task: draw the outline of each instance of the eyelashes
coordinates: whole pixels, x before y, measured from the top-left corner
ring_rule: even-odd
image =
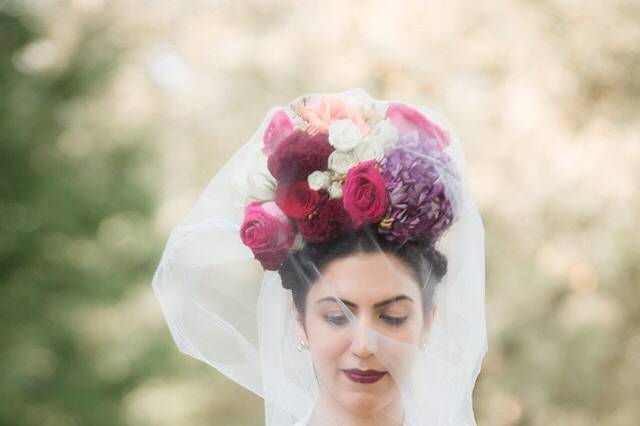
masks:
[[[379,318],[388,325],[396,327],[403,324],[407,320],[408,316],[401,317],[397,317],[385,315],[380,315]],[[348,318],[343,315],[326,315],[324,317],[327,322],[333,325],[340,326],[344,325],[348,322]]]
[[[325,320],[329,323],[334,325],[338,325],[338,326],[346,324],[347,320],[347,316],[324,316]]]
[[[394,326],[398,326],[404,323],[406,320],[408,316],[400,317],[388,316],[384,316],[384,315],[380,317],[384,321],[390,325]]]

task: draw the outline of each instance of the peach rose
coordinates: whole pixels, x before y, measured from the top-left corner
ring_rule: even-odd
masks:
[[[368,134],[369,129],[367,124],[361,113],[357,107],[336,96],[323,96],[313,105],[305,107],[302,111],[302,117],[309,125],[309,131],[312,133],[327,133],[331,124],[337,120],[348,119],[354,122],[359,128],[363,135]]]

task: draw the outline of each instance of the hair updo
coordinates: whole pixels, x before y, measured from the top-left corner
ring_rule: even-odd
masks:
[[[434,243],[429,239],[423,239],[411,240],[404,243],[389,241],[378,233],[371,225],[354,231],[344,233],[332,240],[317,244],[307,242],[303,248],[296,252],[291,252],[278,271],[281,278],[283,288],[291,290],[294,303],[297,310],[303,318],[306,310],[306,299],[310,286],[314,284],[325,267],[332,261],[359,253],[371,253],[382,252],[393,255],[409,267],[416,282],[421,288],[423,312],[426,314],[431,307],[436,286],[447,272],[447,258],[434,247]]]

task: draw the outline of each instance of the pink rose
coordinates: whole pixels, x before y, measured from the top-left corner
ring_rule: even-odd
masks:
[[[362,135],[368,134],[369,130],[364,118],[358,108],[335,96],[323,96],[313,105],[305,107],[302,111],[302,116],[309,124],[309,130],[311,134],[320,133],[328,133],[329,128],[332,123],[338,120],[345,119],[349,119],[355,123],[360,129]]]
[[[386,210],[388,202],[384,179],[378,170],[376,160],[371,160],[359,164],[348,171],[345,180],[343,198],[344,208],[348,212],[354,226],[358,227],[379,221],[383,216]]]
[[[281,109],[274,114],[263,136],[263,147],[262,152],[267,156],[271,155],[275,150],[278,144],[292,133],[294,127],[293,123],[286,112]]]
[[[240,229],[241,241],[252,250],[256,259],[260,261],[264,269],[275,270],[284,262],[293,244],[295,236],[292,222],[278,207],[274,202],[266,202],[262,203],[254,201],[245,208],[244,219]]]
[[[447,132],[434,123],[430,121],[422,114],[418,111],[406,105],[398,103],[390,103],[388,107],[385,115],[397,129],[399,135],[410,132],[415,131],[419,132],[428,138],[432,138],[437,140],[439,149],[443,149],[448,146],[450,141]]]

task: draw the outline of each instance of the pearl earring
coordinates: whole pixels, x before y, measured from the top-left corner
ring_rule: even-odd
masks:
[[[301,339],[300,342],[297,346],[297,349],[300,353],[305,347],[306,349],[306,345],[305,344]]]

